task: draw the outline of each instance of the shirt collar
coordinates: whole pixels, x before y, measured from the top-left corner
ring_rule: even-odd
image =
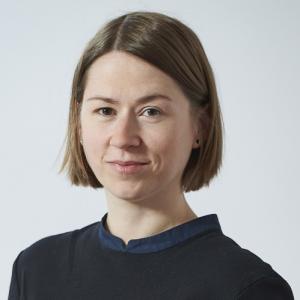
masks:
[[[101,242],[105,247],[122,252],[139,253],[147,253],[154,252],[168,248],[193,236],[206,234],[212,231],[221,231],[221,227],[218,218],[217,214],[211,214],[198,217],[185,223],[181,224],[157,234],[148,237],[130,240],[126,246],[122,239],[108,232],[104,226],[107,218],[107,213],[105,213],[101,220],[98,234]]]

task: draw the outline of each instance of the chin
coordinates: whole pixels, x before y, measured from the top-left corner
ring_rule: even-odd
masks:
[[[144,197],[145,193],[146,195],[147,193],[145,190],[137,188],[131,187],[130,184],[125,182],[124,185],[126,185],[123,189],[121,183],[118,184],[118,188],[115,188],[116,184],[114,184],[114,187],[110,188],[106,188],[109,194],[108,196],[114,197],[120,199],[132,202],[137,202]]]

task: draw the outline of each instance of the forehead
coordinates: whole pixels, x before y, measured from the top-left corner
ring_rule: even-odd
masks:
[[[87,93],[100,92],[106,92],[117,97],[125,93],[134,96],[135,93],[152,92],[168,92],[171,94],[182,92],[176,82],[168,75],[156,67],[136,56],[120,51],[112,51],[95,60],[89,69],[87,74],[86,91]]]

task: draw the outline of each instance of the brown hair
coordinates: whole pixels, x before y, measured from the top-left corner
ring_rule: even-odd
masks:
[[[106,23],[87,44],[76,67],[72,84],[72,92],[70,102],[68,127],[65,139],[66,147],[63,161],[59,173],[66,169],[70,180],[72,184],[99,188],[103,187],[94,174],[87,161],[79,137],[79,115],[89,67],[99,57],[111,51],[123,51],[139,57],[163,71],[176,81],[189,101],[192,117],[200,121],[198,125],[202,134],[199,148],[192,149],[191,155],[183,173],[181,184],[182,190],[186,192],[198,190],[204,185],[208,186],[210,181],[219,172],[222,162],[223,136],[222,132],[223,126],[222,118],[213,72],[201,43],[195,33],[188,27],[178,20],[161,13],[142,11],[137,11],[122,15]]]

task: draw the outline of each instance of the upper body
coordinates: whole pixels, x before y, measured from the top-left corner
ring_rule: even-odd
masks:
[[[111,242],[104,245],[124,245],[119,248],[102,247],[97,235],[100,223],[95,223],[79,230],[42,239],[22,252],[15,261],[11,289],[11,299],[199,299],[269,299],[292,299],[291,290],[287,284],[270,266],[248,251],[244,250],[214,227],[212,231],[200,230],[200,234],[190,237],[194,230],[176,230],[174,242],[173,230],[189,222],[197,221],[198,216],[189,206],[183,192],[196,191],[209,184],[218,173],[222,160],[222,120],[213,73],[201,43],[193,31],[176,19],[158,13],[144,12],[133,12],[113,19],[97,32],[88,44],[77,65],[73,79],[66,150],[62,168],[67,167],[72,184],[104,189],[108,208],[106,227],[107,233],[111,234]],[[119,251],[123,246],[144,248],[145,244],[157,252],[135,253]],[[160,233],[165,240],[162,248],[155,243],[162,243],[154,237]],[[200,228],[207,229],[207,224],[200,221]],[[184,239],[177,239],[179,233]]]
[[[116,299],[145,300],[195,300],[199,299],[214,300],[255,300],[294,300],[292,290],[287,282],[270,265],[248,250],[240,247],[235,241],[223,234],[216,214],[202,216],[147,238],[130,240],[127,245],[118,237],[108,232],[105,224],[107,213],[100,222],[96,222],[78,230],[51,236],[41,239],[22,251],[14,262],[9,300],[45,300],[49,299],[62,300],[112,300]]]

